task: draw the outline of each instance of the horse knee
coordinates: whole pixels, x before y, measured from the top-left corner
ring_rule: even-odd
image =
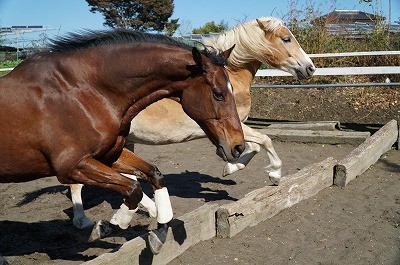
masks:
[[[133,181],[131,187],[131,191],[127,193],[126,199],[125,200],[125,204],[130,208],[128,209],[132,210],[136,209],[139,203],[142,199],[143,198],[143,194],[142,189],[139,182],[137,181]]]
[[[166,186],[165,183],[163,174],[160,171],[157,167],[153,165],[151,170],[149,176],[151,180],[150,181],[153,186],[155,190],[160,189]]]
[[[246,149],[245,147],[245,152],[249,152],[247,153],[253,152],[257,153],[260,152],[260,144],[253,142],[247,142],[245,143]]]

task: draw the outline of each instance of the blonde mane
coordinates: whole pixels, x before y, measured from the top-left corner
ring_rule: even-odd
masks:
[[[264,31],[260,27],[255,18],[253,20],[240,24],[229,30],[217,36],[203,39],[202,41],[206,46],[210,46],[221,52],[230,48],[235,44],[236,45],[228,59],[229,68],[241,68],[247,63],[255,59],[261,62],[266,61],[262,58],[265,58],[267,54],[271,54],[274,49],[266,40]],[[262,17],[257,19],[262,22],[269,22],[265,30],[272,32],[284,25],[282,20],[272,17]]]

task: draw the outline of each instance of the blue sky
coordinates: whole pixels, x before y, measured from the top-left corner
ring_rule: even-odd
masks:
[[[210,21],[214,21],[218,24],[222,19],[231,27],[241,22],[247,21],[251,19],[263,16],[273,16],[282,18],[290,11],[289,2],[296,2],[298,8],[304,7],[309,3],[313,3],[317,10],[323,14],[332,11],[336,6],[336,9],[355,9],[370,13],[374,13],[373,8],[365,4],[359,4],[359,0],[276,0],[174,0],[175,8],[172,18],[180,18],[179,23],[182,24],[181,33],[186,33],[192,29],[199,27]],[[82,29],[100,29],[104,28],[102,15],[91,13],[85,0],[0,0],[0,26],[41,25],[59,29],[47,32],[46,34],[51,37],[55,35],[63,34],[69,31],[74,31]],[[392,0],[392,21],[397,20],[400,16],[400,0]],[[378,0],[379,5],[378,9],[382,11],[384,16],[388,17],[388,4],[389,0]],[[33,38],[31,33],[23,35],[25,39]]]

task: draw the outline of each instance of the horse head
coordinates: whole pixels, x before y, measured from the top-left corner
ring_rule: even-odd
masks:
[[[186,88],[181,91],[180,102],[186,114],[198,123],[211,141],[217,148],[217,154],[225,161],[235,161],[244,150],[244,138],[240,120],[236,109],[232,86],[224,66],[226,59],[230,54],[233,48],[232,47],[221,55],[215,55],[213,60],[199,51],[196,47],[192,49],[192,53],[194,64],[188,65],[187,68],[190,73],[190,77],[187,81]],[[218,57],[219,62],[215,61]]]
[[[314,73],[316,68],[311,60],[301,47],[294,36],[288,28],[284,26],[281,20],[274,18],[267,18],[264,20],[256,19],[257,25],[262,33],[262,40],[266,48],[263,53],[263,57],[261,62],[265,62],[274,67],[290,73],[299,79],[303,79],[310,78]]]

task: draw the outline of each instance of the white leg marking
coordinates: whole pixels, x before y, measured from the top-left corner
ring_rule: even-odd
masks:
[[[168,223],[173,217],[173,213],[171,204],[168,191],[166,187],[163,187],[163,188],[155,190],[154,199],[155,197],[155,202],[157,209],[157,214],[158,212],[157,219],[158,223],[163,224]]]
[[[255,154],[259,152],[260,148],[258,144],[255,144],[250,142],[246,142],[245,145],[245,150],[240,156],[236,162],[237,163],[226,163],[224,170],[223,176],[229,175],[235,172],[245,168],[245,167],[253,157]]]
[[[145,208],[146,208],[149,213],[150,217],[156,217],[157,215],[157,210],[154,201],[151,199],[143,192],[143,197],[141,201],[139,203]],[[137,177],[134,175],[127,174],[121,173],[126,177],[135,180],[137,180]]]
[[[73,202],[73,225],[79,229],[83,229],[88,227],[92,227],[95,223],[85,216],[83,206],[81,195],[81,191],[83,186],[83,184],[72,184],[74,185],[70,185],[72,204]]]
[[[129,210],[129,208],[123,203],[118,210],[113,216],[110,221],[111,224],[117,225],[122,229],[127,229],[134,215],[138,208],[137,208],[133,210]]]
[[[137,176],[129,174],[122,173],[120,174],[130,179],[137,180]]]
[[[155,202],[144,193],[143,192],[143,197],[141,201],[140,202],[141,205],[146,208],[149,213],[150,217],[156,217],[157,215],[157,210]]]
[[[269,158],[270,164],[265,167],[265,169],[269,174],[270,179],[274,184],[278,184],[281,176],[281,171],[282,163],[280,159],[275,151],[271,140],[268,136],[257,131],[251,128],[246,125],[242,124],[242,126],[245,138],[245,141],[252,142],[261,146],[265,149]]]

